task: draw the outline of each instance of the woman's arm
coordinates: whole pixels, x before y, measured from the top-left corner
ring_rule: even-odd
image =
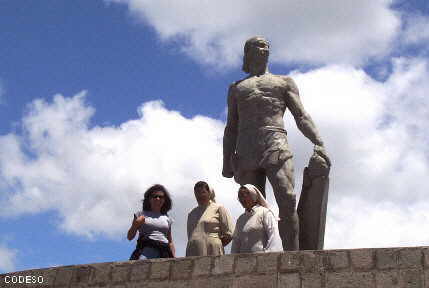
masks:
[[[128,231],[127,235],[127,239],[131,241],[132,240],[133,240],[135,236],[137,231],[140,227],[145,221],[145,217],[143,215],[138,217],[134,214],[134,217],[131,226]]]
[[[234,226],[231,215],[229,213],[223,206],[220,206],[218,210],[219,211],[220,227],[220,238],[222,242],[223,247],[224,246],[228,245],[231,241],[234,230]]]
[[[267,237],[267,241],[263,251],[265,251],[269,252],[270,251],[282,251],[282,243],[279,234],[277,221],[272,211],[271,211],[267,209],[263,212],[263,224]]]
[[[168,232],[167,237],[169,244],[170,249],[174,258],[176,257],[175,254],[175,247],[172,239],[171,226]]]
[[[240,224],[241,216],[237,219],[237,220],[234,231],[232,237],[231,254],[238,253],[240,253],[241,249],[240,232],[243,226]]]
[[[240,240],[238,238],[238,234],[236,238],[235,233],[232,239],[231,254],[240,253]]]

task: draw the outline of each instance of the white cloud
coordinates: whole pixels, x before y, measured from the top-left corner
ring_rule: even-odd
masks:
[[[3,245],[0,245],[0,272],[6,273],[9,272],[14,271],[15,267],[15,261],[17,252],[13,249],[11,249]]]
[[[157,1],[141,0],[104,0],[108,3],[115,2],[128,5],[129,10],[134,16],[153,28],[162,40],[175,41],[185,52],[198,61],[207,64],[214,64],[219,67],[234,65],[240,62],[244,41],[253,35],[264,35],[272,42],[272,60],[279,62],[291,62],[315,64],[321,64],[333,62],[359,64],[364,63],[371,57],[382,56],[389,52],[391,42],[399,31],[400,20],[396,12],[390,8],[391,1],[387,0],[340,1],[332,0],[319,1],[301,0],[291,0],[285,1],[273,0],[261,1],[235,0],[203,1],[197,0],[175,1],[161,0]]]
[[[326,247],[333,248],[368,247],[417,245],[429,242],[429,229],[424,229],[429,218],[429,211],[426,199],[427,189],[424,180],[429,173],[428,137],[425,131],[429,128],[427,121],[421,121],[429,118],[429,102],[424,96],[429,90],[426,80],[429,75],[428,63],[420,59],[395,59],[393,65],[393,73],[384,83],[377,82],[360,70],[335,66],[327,67],[304,74],[296,73],[294,76],[301,90],[303,102],[317,124],[324,138],[333,163],[326,238]],[[296,129],[290,129],[290,138],[292,147],[303,147],[302,136],[297,135]],[[297,153],[297,162],[302,163],[307,161],[309,155],[300,150]]]
[[[173,231],[179,254],[183,255],[186,241],[185,226],[187,212],[195,205],[192,189],[197,180],[206,180],[216,189],[218,202],[223,203],[236,217],[243,211],[236,199],[237,185],[230,180],[221,177],[223,122],[203,116],[186,118],[176,111],[170,111],[157,101],[144,103],[139,109],[140,117],[126,122],[117,127],[92,127],[89,121],[95,110],[85,103],[85,92],[69,98],[57,94],[51,102],[36,100],[29,105],[22,123],[25,133],[0,136],[0,188],[8,193],[0,195],[2,217],[53,210],[58,212],[61,227],[67,232],[91,237],[100,234],[124,238],[134,210],[138,209],[143,192],[154,183],[163,183],[173,195],[174,205],[171,215],[175,220]],[[326,144],[333,163],[326,240],[326,248],[416,245],[429,241],[426,224],[429,219],[426,197],[427,188],[424,182],[429,172],[427,125],[429,103],[424,96],[429,90],[425,81],[429,75],[427,62],[420,59],[396,59],[393,64],[393,74],[384,82],[375,81],[363,71],[345,66],[330,66],[304,73],[295,72],[293,76],[300,89],[303,103],[317,124]],[[286,118],[289,140],[295,155],[297,189],[299,194],[302,170],[309,158],[312,145],[297,130],[289,114]]]
[[[170,191],[174,200],[175,236],[184,242],[186,214],[196,203],[193,197],[193,184],[199,180],[206,180],[213,185],[218,192],[219,201],[226,203],[236,191],[236,185],[221,178],[221,144],[223,133],[223,123],[200,115],[188,120],[177,112],[165,109],[161,102],[147,102],[139,108],[141,118],[124,123],[118,127],[90,127],[89,120],[95,110],[85,104],[85,91],[71,98],[56,95],[50,103],[37,99],[29,105],[28,112],[22,121],[25,133],[21,135],[11,134],[0,136],[0,186],[9,193],[2,195],[4,207],[0,212],[4,216],[54,210],[58,212],[61,219],[61,227],[68,232],[91,237],[100,233],[114,237],[125,237],[126,230],[132,218],[132,213],[141,207],[140,201],[145,190],[151,185],[157,183],[164,184]],[[228,205],[236,210],[240,203],[233,201]]]
[[[392,199],[389,196],[389,192],[384,189],[382,191],[385,198],[378,201],[371,201],[358,195],[343,199],[333,205],[329,204],[329,216],[326,227],[327,236],[325,242],[326,247],[331,248],[365,248],[388,247],[413,246],[426,246],[429,240],[429,230],[426,224],[429,220],[429,206],[427,202],[414,203],[400,202],[391,203]],[[413,192],[405,191],[404,194],[409,195],[413,198]],[[375,190],[381,186],[376,186],[373,192],[380,193],[380,190]],[[407,178],[406,182],[414,179]]]

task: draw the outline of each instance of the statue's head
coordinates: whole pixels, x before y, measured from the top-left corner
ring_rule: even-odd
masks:
[[[251,67],[258,69],[264,69],[264,73],[268,62],[269,50],[269,42],[264,38],[260,36],[256,36],[251,38],[246,41],[244,48],[243,65],[242,70],[246,73],[251,73]]]

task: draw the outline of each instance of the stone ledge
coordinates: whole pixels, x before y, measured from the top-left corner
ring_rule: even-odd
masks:
[[[398,287],[429,288],[429,247],[405,247],[403,248],[384,248],[281,252],[273,253],[237,254],[219,256],[193,257],[170,259],[160,259],[91,264],[22,271],[5,274],[0,274],[0,287],[136,287],[222,287],[229,288],[247,287],[336,288],[346,288],[350,287],[369,288]],[[39,283],[42,278],[44,283]]]

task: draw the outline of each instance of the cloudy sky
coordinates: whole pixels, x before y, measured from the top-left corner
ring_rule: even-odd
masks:
[[[145,190],[154,183],[163,183],[173,196],[173,235],[179,256],[183,256],[186,243],[185,226],[187,213],[195,204],[192,187],[197,180],[206,180],[216,189],[218,202],[223,203],[235,218],[243,212],[236,198],[237,184],[221,176],[222,140],[225,123],[226,93],[230,83],[246,76],[240,71],[244,40],[254,35],[265,35],[271,43],[271,73],[292,75],[298,85],[303,104],[317,125],[333,163],[331,177],[325,245],[326,249],[429,245],[429,203],[427,199],[429,167],[429,83],[429,3],[421,0],[324,0],[209,1],[87,0],[0,1],[0,272],[64,265],[127,260],[135,244],[126,240],[126,233]],[[288,114],[285,121],[295,161],[296,192],[299,196],[303,169],[311,156],[312,145],[297,129],[292,117]],[[268,186],[268,200],[276,207]]]

